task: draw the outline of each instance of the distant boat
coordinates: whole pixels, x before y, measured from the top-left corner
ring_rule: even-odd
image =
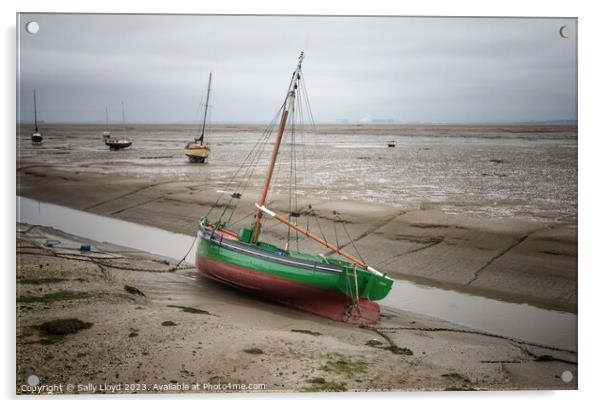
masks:
[[[40,132],[38,128],[37,117],[37,109],[36,92],[34,89],[33,93],[34,99],[34,131],[31,136],[31,140],[33,145],[41,145],[43,142],[43,137],[42,132]]]
[[[200,136],[193,141],[186,144],[185,149],[185,154],[189,159],[190,162],[197,162],[204,163],[208,158],[210,152],[210,148],[204,144],[204,134],[206,127],[207,114],[212,76],[211,72],[209,76],[207,92],[204,111],[202,128]]]
[[[105,107],[105,120],[106,126],[105,124],[105,129],[102,133],[102,137],[104,142],[111,138],[111,133],[109,129],[108,114],[108,107]]]
[[[124,105],[121,101],[122,113],[122,117],[123,129],[125,134],[125,138],[121,139],[117,138],[114,138],[110,136],[105,140],[105,144],[112,150],[117,150],[126,148],[132,145],[132,142],[128,139],[127,134],[127,130],[125,122],[125,114]]]
[[[393,141],[389,141],[387,142],[387,146],[392,148],[396,147],[396,143],[393,139]]]

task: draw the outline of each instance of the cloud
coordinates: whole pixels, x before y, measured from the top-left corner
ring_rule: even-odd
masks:
[[[361,120],[369,111],[374,118],[392,118],[399,121],[452,122],[520,121],[576,118],[576,38],[562,39],[557,31],[561,25],[568,25],[575,33],[576,19],[486,18],[315,17],[128,15],[21,14],[20,23],[20,107],[23,120],[31,119],[32,89],[38,89],[40,117],[49,122],[102,121],[105,104],[117,112],[121,100],[125,101],[131,122],[168,122],[193,120],[198,117],[197,108],[210,71],[214,73],[213,118],[217,121],[265,121],[271,118],[281,102],[300,49],[305,51],[304,75],[307,80],[314,114],[318,121]],[[34,36],[24,32],[25,22],[33,20],[40,22],[40,32]]]

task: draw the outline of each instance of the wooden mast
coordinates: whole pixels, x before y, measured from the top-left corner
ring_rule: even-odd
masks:
[[[210,71],[209,78],[207,92],[206,99],[204,115],[201,135],[199,140],[201,144],[203,144],[206,122],[208,107],[210,91],[212,78],[212,74]]]
[[[300,78],[300,74],[301,66],[304,56],[303,52],[301,52],[297,67],[294,72],[287,94],[287,98],[285,102],[280,122],[279,128],[267,174],[265,179],[263,189],[259,201],[258,200],[259,206],[265,206],[273,173],[279,150],[283,135],[285,130],[289,112],[293,105],[296,94],[297,85]],[[262,211],[258,210],[255,216],[255,222],[251,237],[251,243],[256,243],[258,239],[261,227]]]

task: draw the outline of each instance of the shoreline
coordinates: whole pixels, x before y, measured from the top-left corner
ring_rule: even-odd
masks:
[[[143,384],[149,388],[137,392],[236,392],[241,390],[220,389],[220,384],[263,384],[264,388],[245,392],[466,390],[551,389],[576,389],[578,382],[576,353],[479,332],[436,319],[385,307],[380,323],[368,329],[324,319],[254,298],[197,276],[188,266],[170,273],[176,260],[68,234],[52,228],[17,224],[17,394],[27,395],[21,382],[33,373],[41,379],[40,384],[106,384],[121,385],[121,389],[76,388],[71,393],[120,393],[133,391],[123,389],[123,384]],[[84,325],[74,333],[51,336],[42,328],[54,319],[81,319]],[[576,376],[568,385],[560,380],[560,374],[568,369]],[[77,245],[82,242],[93,244],[93,252],[82,253]],[[182,389],[177,386],[201,384],[203,389]],[[49,240],[61,241],[54,246],[44,245]]]
[[[404,209],[360,202],[340,201],[335,203],[348,223],[349,231],[361,253],[366,254],[367,261],[390,276],[440,288],[475,294],[516,303],[525,303],[544,308],[577,313],[577,226],[574,218],[559,222],[549,223],[512,219],[490,219],[446,214],[435,208]],[[20,163],[17,172],[17,195],[72,208],[189,235],[196,234],[196,222],[215,202],[218,188],[207,181],[129,178],[116,180],[94,172],[70,172],[32,163]],[[329,211],[334,203],[321,200],[314,206],[325,221],[333,221]],[[285,234],[284,229],[275,228],[264,233],[265,240],[277,243]],[[253,212],[252,192],[241,200],[240,207]],[[275,196],[271,207],[276,210],[286,209],[285,198]],[[300,250],[322,252],[323,248],[302,242]],[[332,222],[322,222],[327,237],[333,235]]]

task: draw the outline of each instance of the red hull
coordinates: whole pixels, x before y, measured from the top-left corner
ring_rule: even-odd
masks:
[[[230,264],[216,261],[206,257],[196,255],[196,265],[198,272],[202,275],[222,283],[251,292],[261,297],[301,310],[337,321],[358,324],[372,324],[379,320],[380,308],[378,304],[365,298],[360,298],[359,309],[351,306],[351,300],[342,293],[319,288]]]

